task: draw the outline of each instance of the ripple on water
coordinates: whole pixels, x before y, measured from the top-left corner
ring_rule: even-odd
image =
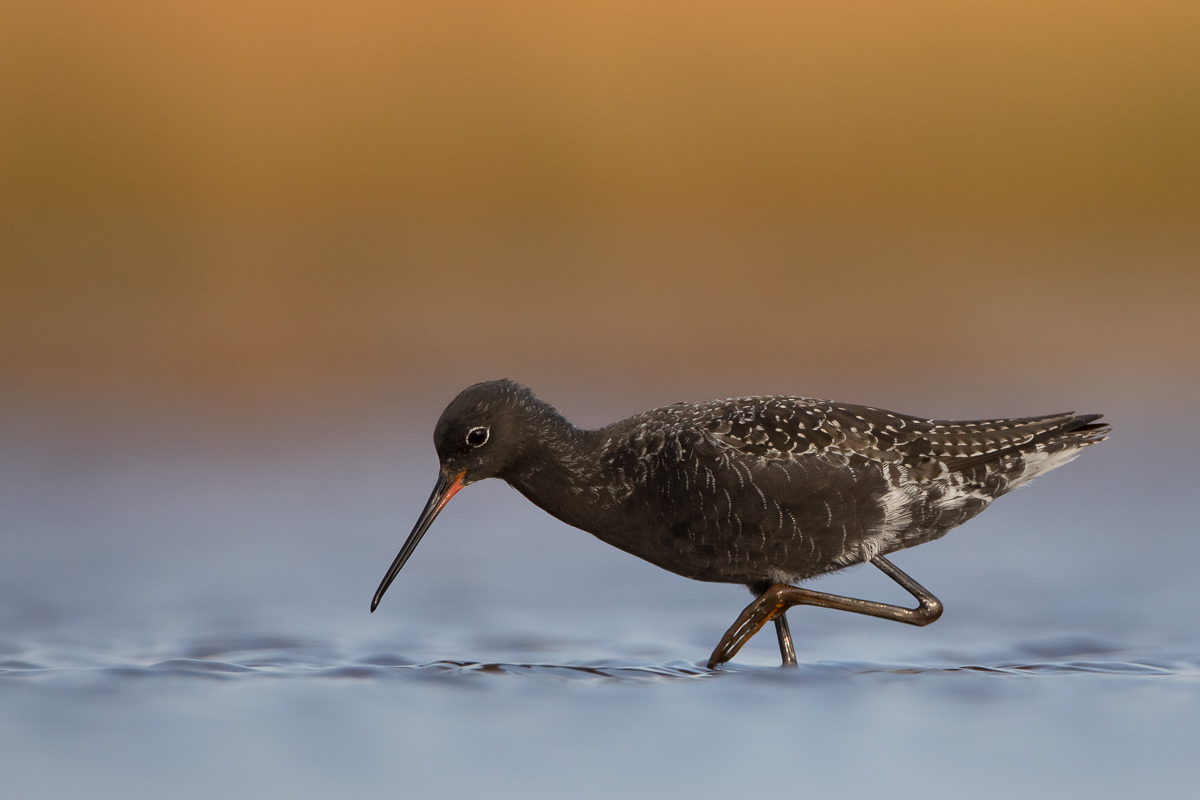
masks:
[[[911,663],[856,661],[820,661],[803,663],[793,670],[733,663],[714,671],[699,663],[630,658],[582,661],[550,659],[479,660],[445,659],[422,662],[391,652],[339,653],[334,646],[316,641],[271,637],[245,637],[191,642],[174,648],[175,653],[156,652],[152,658],[133,653],[108,653],[82,650],[43,651],[37,647],[13,648],[10,658],[0,661],[0,679],[10,681],[113,681],[164,678],[215,680],[326,679],[380,680],[473,679],[482,676],[505,678],[552,678],[571,681],[648,681],[732,678],[736,676],[774,677],[783,680],[833,680],[876,675],[909,676],[966,673],[1004,677],[1032,678],[1088,674],[1145,678],[1200,675],[1200,654],[1134,652],[1115,644],[1090,640],[1045,641],[1011,647],[1008,653],[1041,654],[1039,659],[947,657],[943,655]],[[1123,658],[1083,658],[1079,656],[1120,653]]]

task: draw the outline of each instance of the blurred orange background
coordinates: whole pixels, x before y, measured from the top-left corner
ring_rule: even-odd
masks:
[[[309,390],[357,391],[507,377],[591,387],[650,381],[735,391],[818,392],[829,385],[1012,386],[1014,382],[1125,383],[1191,393],[1200,365],[1200,10],[1196,2],[676,2],[275,2],[7,2],[0,9],[0,362],[7,390],[68,396],[101,389],[256,399]]]

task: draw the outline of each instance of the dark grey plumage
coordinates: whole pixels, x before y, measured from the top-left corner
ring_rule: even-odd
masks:
[[[1096,415],[1056,414],[1039,417],[968,421],[926,420],[873,408],[800,397],[749,397],[673,405],[642,413],[597,430],[578,430],[528,389],[509,381],[492,381],[466,388],[447,408],[435,428],[435,444],[441,464],[440,486],[376,595],[375,604],[437,512],[459,487],[490,477],[500,477],[553,516],[667,570],[698,580],[748,584],[758,592],[773,584],[790,584],[936,539],[981,512],[993,499],[1074,458],[1081,449],[1104,439],[1109,429]]]
[[[668,406],[643,413],[597,430],[579,431],[525,388],[505,380],[471,386],[450,405],[437,428],[438,455],[451,456],[460,438],[457,430],[491,422],[494,440],[512,446],[498,457],[506,463],[495,473],[547,512],[653,564],[693,579],[735,583],[794,582],[932,540],[981,512],[994,498],[1071,459],[1083,447],[1103,439],[1108,427],[1096,424],[1097,415],[1060,414],[1009,420],[931,421],[871,408],[797,397],[750,397]]]

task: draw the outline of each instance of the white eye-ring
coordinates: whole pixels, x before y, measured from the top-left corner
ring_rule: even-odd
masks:
[[[467,444],[473,447],[479,447],[486,443],[490,437],[490,428],[486,427],[474,427],[469,430],[466,436],[466,440]]]

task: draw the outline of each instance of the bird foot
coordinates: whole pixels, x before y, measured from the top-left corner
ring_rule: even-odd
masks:
[[[740,649],[768,622],[783,614],[791,604],[787,600],[786,596],[793,587],[783,584],[777,584],[772,586],[747,606],[735,622],[725,633],[711,655],[707,665],[708,669],[713,669],[733,658]]]
[[[795,664],[795,659],[785,619],[781,615],[794,605],[810,605],[862,614],[918,626],[927,625],[937,620],[942,613],[942,604],[936,597],[882,556],[876,556],[871,562],[896,582],[918,601],[916,609],[835,595],[783,584],[773,584],[745,608],[735,623],[727,630],[708,661],[708,668],[713,669],[729,660],[769,621],[777,618],[784,665]]]

